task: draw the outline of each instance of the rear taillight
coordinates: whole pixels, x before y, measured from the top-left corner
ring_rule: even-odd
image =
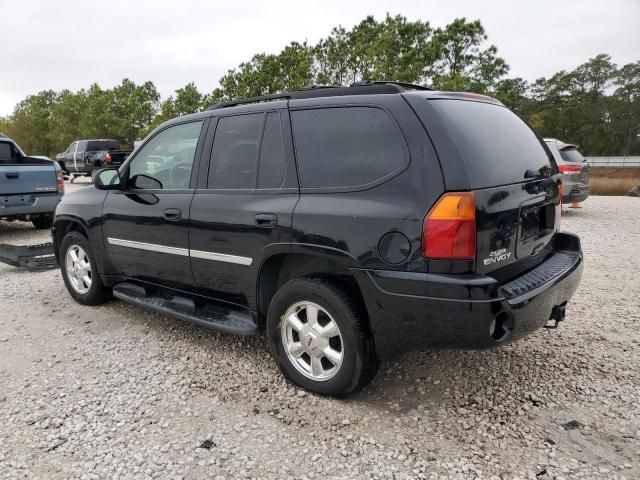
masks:
[[[476,225],[474,196],[472,192],[452,192],[444,194],[426,216],[423,223],[422,238],[422,256],[431,259],[448,259],[453,260],[474,259],[476,252]]]
[[[64,183],[63,174],[61,170],[56,170],[57,186],[57,190],[60,194],[64,192]]]
[[[104,163],[108,165],[111,165],[112,163],[112,158],[110,154],[111,153],[106,153],[104,157]]]
[[[561,165],[557,168],[559,168],[559,172],[562,174],[580,174],[582,170],[582,167],[578,165]]]

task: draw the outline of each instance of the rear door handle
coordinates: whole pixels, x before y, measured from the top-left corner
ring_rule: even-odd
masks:
[[[10,179],[15,179],[19,177],[19,173],[17,172],[7,172],[6,175],[7,178]]]
[[[255,215],[255,224],[258,226],[268,228],[273,227],[277,225],[278,219],[276,215],[274,214],[263,213]]]
[[[182,213],[180,209],[172,208],[168,208],[170,209],[165,209],[162,214],[162,215],[165,220],[172,221],[179,221],[181,218],[181,213]]]

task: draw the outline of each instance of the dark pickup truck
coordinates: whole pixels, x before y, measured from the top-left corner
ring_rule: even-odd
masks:
[[[131,150],[122,150],[119,144],[116,140],[106,139],[94,139],[92,140],[79,140],[72,143],[65,152],[58,154],[56,158],[66,176],[71,178],[71,182],[77,176],[91,176],[95,170],[106,167],[117,167],[121,165],[131,153]]]

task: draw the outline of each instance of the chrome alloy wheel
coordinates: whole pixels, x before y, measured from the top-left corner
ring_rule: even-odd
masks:
[[[75,244],[73,244],[67,249],[65,257],[65,265],[67,277],[71,285],[76,292],[80,294],[85,294],[91,289],[92,277],[91,265],[87,255],[83,248]]]
[[[289,360],[302,375],[314,381],[327,381],[334,377],[340,369],[343,361],[344,354],[343,347],[344,343],[338,325],[327,311],[315,303],[304,301],[292,305],[282,317],[281,334],[283,345]]]

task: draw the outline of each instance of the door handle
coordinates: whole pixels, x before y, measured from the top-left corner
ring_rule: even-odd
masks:
[[[260,227],[270,228],[276,226],[279,218],[274,214],[263,213],[255,215],[255,224]]]
[[[7,172],[6,175],[7,178],[10,179],[15,179],[19,177],[19,173],[17,172]]]
[[[179,221],[181,218],[181,213],[182,213],[180,209],[172,208],[168,208],[170,209],[165,209],[162,214],[162,216],[165,220],[172,221]]]

